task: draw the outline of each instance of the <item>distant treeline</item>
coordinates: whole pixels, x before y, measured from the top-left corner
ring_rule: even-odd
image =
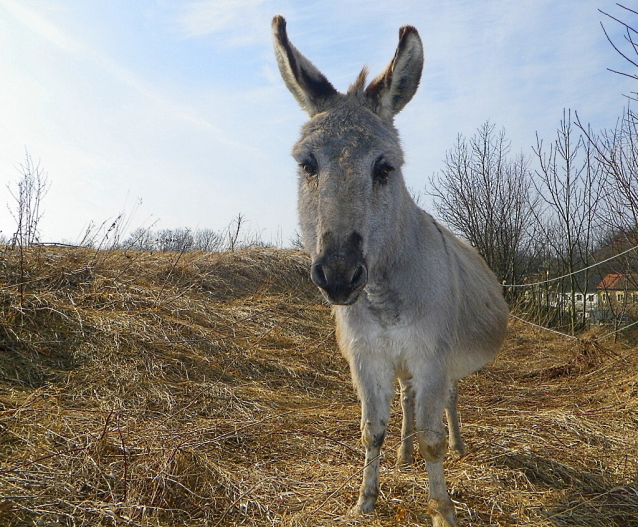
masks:
[[[239,216],[227,229],[217,230],[205,228],[201,229],[180,228],[168,229],[137,228],[125,239],[117,244],[119,248],[146,251],[171,252],[201,251],[206,252],[225,252],[250,247],[260,247],[279,246],[278,242],[265,242],[258,233],[254,233],[244,230],[242,224],[242,220]]]

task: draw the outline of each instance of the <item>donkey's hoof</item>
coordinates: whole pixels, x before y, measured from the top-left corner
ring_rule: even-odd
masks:
[[[371,514],[374,506],[363,506],[359,504],[357,504],[351,508],[348,514],[350,516],[355,517],[359,517],[359,516]]]
[[[370,514],[373,510],[376,500],[377,495],[367,495],[361,494],[356,505],[351,509],[351,513],[354,515]]]
[[[465,456],[467,452],[466,451],[465,445],[461,442],[460,444],[456,444],[450,445],[450,449],[453,453],[454,457],[459,458],[461,458]]]
[[[432,518],[433,527],[454,527],[457,525],[455,519],[455,511],[454,506],[450,499],[444,502],[437,500],[429,499],[428,504],[428,510]]]
[[[399,448],[397,455],[397,466],[401,467],[404,466],[408,466],[414,463],[414,457],[413,452],[406,449]]]
[[[406,468],[406,469],[414,464],[414,459],[412,458],[397,458],[396,466],[400,469],[402,468]]]

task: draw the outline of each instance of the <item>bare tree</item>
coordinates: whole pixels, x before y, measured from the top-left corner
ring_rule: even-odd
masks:
[[[607,194],[604,204],[605,231],[617,240],[622,237],[629,243],[637,244],[638,240],[638,116],[628,106],[614,129],[604,130],[599,134],[593,134],[589,128],[584,126],[576,113],[576,123],[585,137],[603,171],[607,187]],[[638,68],[638,31],[630,24],[604,11],[598,10],[625,30],[624,43],[617,43],[613,41],[602,21],[601,26],[608,41],[620,56],[624,58],[633,68]],[[618,8],[622,9],[625,16],[638,15],[637,11],[620,4],[616,4]],[[638,80],[638,75],[626,73],[607,68],[611,71]]]
[[[223,237],[220,233],[212,229],[197,229],[194,234],[194,241],[193,248],[199,250],[206,252],[213,252],[220,251],[223,244]]]
[[[499,279],[513,284],[518,282],[524,272],[524,260],[522,256],[527,250],[532,239],[528,230],[534,202],[531,192],[531,175],[527,159],[522,154],[514,159],[508,157],[510,146],[504,131],[496,133],[494,124],[485,122],[469,140],[459,134],[453,148],[446,152],[445,168],[438,176],[431,178],[430,183],[436,209],[440,218],[477,248]]]
[[[163,229],[158,232],[155,239],[156,245],[158,250],[164,252],[186,252],[192,249],[194,242],[194,238],[190,229],[186,228],[179,228],[177,229]]]
[[[30,154],[26,150],[26,158],[24,163],[19,166],[20,177],[17,182],[17,190],[13,190],[8,184],[9,191],[14,201],[14,208],[8,207],[16,223],[16,230],[12,238],[12,243],[21,247],[25,247],[39,241],[39,223],[42,217],[41,203],[48,190],[49,186],[47,175],[41,168],[39,163],[34,163]]]
[[[576,293],[581,288],[580,294],[585,294],[588,281],[588,274],[583,285],[578,283],[575,271],[588,266],[595,241],[595,231],[600,227],[599,212],[603,189],[600,166],[596,163],[591,145],[581,135],[575,136],[571,122],[571,111],[564,111],[557,133],[556,139],[546,148],[537,134],[537,144],[534,149],[540,168],[536,172],[534,183],[538,194],[547,207],[542,211],[535,211],[537,226],[544,242],[551,248],[561,265],[557,272],[568,275],[567,284],[560,284],[563,288],[559,297],[567,293],[569,304],[569,324],[572,334],[576,331],[578,316],[576,306]]]
[[[638,58],[631,58],[631,56],[638,56],[638,31],[631,25],[614,16],[599,9],[599,11],[610,19],[623,26],[625,30],[625,48],[628,44],[629,50],[627,51],[621,50],[622,44],[616,44],[610,37],[602,21],[601,26],[606,37],[609,42],[619,55],[623,57],[626,61],[634,67],[638,68]],[[614,70],[609,67],[609,71],[638,80],[638,75],[634,74],[630,74]],[[638,15],[638,12],[618,3],[617,6],[634,15]]]
[[[577,124],[586,137],[596,159],[602,169],[607,188],[607,193],[604,203],[603,215],[606,231],[611,233],[615,236],[622,233],[631,243],[638,243],[638,116],[627,108],[614,129],[603,131],[596,136],[577,119]]]
[[[246,229],[246,221],[244,215],[238,214],[225,229],[218,231],[210,229],[200,229],[192,230],[188,228],[167,229],[153,230],[149,228],[136,228],[119,247],[126,249],[143,250],[167,252],[181,252],[198,251],[211,252],[234,251],[241,248],[254,247],[268,247],[284,244],[279,240],[273,243],[267,243],[262,240],[262,233]]]
[[[122,248],[143,251],[151,251],[155,250],[155,236],[153,232],[150,228],[139,227],[132,231],[128,238],[122,243]]]
[[[223,250],[223,236],[220,232],[210,229],[196,229],[194,232],[187,228],[167,229],[156,231],[149,228],[142,228],[141,227],[132,231],[128,238],[121,244],[121,248],[145,251],[179,252],[183,251],[187,252],[197,250],[207,252],[214,252]]]

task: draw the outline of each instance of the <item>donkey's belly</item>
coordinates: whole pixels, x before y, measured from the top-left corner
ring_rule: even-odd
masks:
[[[342,352],[347,359],[364,356],[383,362],[394,370],[396,377],[409,377],[417,372],[422,373],[427,370],[443,372],[451,380],[458,380],[478,370],[491,361],[498,350],[498,346],[486,346],[482,338],[477,339],[473,342],[461,342],[449,338],[449,326],[444,327],[431,321],[408,321],[397,317],[394,324],[380,324],[376,316],[353,316],[345,310],[335,310],[338,343]]]

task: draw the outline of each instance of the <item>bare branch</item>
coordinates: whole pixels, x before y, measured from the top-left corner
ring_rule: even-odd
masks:
[[[609,42],[616,51],[618,53],[626,60],[636,67],[638,67],[638,64],[625,55],[614,43],[609,36],[604,26],[601,21],[601,26],[606,37]]]
[[[638,33],[635,29],[624,22],[605,12],[600,9],[598,9],[598,11],[606,16],[619,23],[625,27],[630,31],[635,33],[638,34]],[[619,4],[616,4],[620,7],[637,14],[636,12],[623,6]]]
[[[638,12],[623,5],[619,3],[615,4],[617,5],[621,8],[626,10],[634,14],[638,15]]]

